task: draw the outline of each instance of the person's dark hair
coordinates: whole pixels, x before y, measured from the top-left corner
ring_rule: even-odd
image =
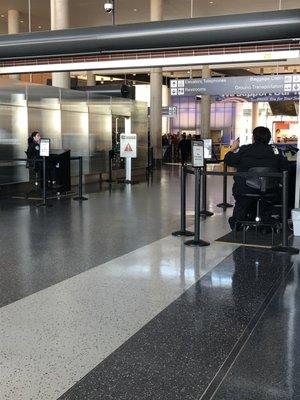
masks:
[[[261,143],[267,145],[270,141],[271,137],[271,133],[269,129],[267,127],[259,126],[260,127],[256,127],[253,131],[253,136],[255,144],[256,143]]]
[[[182,134],[182,138],[185,139],[186,137],[186,133],[185,132]]]
[[[32,143],[34,139],[34,138],[38,133],[39,135],[39,131],[33,131],[30,135],[28,139],[28,144]]]

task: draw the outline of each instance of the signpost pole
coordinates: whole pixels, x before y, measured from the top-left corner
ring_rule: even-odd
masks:
[[[131,158],[129,157],[127,158],[126,159],[126,174],[125,183],[130,184],[132,183],[132,165]]]
[[[43,202],[38,204],[37,203],[37,207],[52,207],[52,205],[48,203],[47,202],[46,192],[47,188],[47,184],[46,167],[46,158],[49,157],[50,153],[50,139],[41,139],[40,144],[40,150],[39,148],[40,157],[42,157],[43,161]]]
[[[200,239],[200,211],[201,189],[201,170],[204,166],[204,145],[202,141],[192,141],[192,163],[195,170],[195,206],[194,229],[194,239],[185,242],[185,245],[190,246],[208,246],[209,243]]]

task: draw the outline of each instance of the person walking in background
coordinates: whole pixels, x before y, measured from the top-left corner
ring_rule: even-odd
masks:
[[[184,165],[188,160],[191,155],[191,141],[186,138],[186,134],[184,132],[182,135],[182,138],[179,143],[178,148],[179,153],[180,151],[181,159],[181,164]]]

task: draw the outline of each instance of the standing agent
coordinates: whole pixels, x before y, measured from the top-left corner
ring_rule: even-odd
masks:
[[[40,144],[41,136],[39,132],[38,131],[33,131],[28,139],[28,146],[26,154],[27,154],[28,159],[33,159],[38,158],[40,157],[39,153],[40,149]]]
[[[36,172],[41,172],[42,168],[42,163],[40,162],[36,162],[35,160],[40,158],[40,144],[41,136],[39,132],[38,131],[33,131],[28,139],[28,147],[26,153],[28,159],[27,166],[27,167],[32,168]]]
[[[233,142],[229,151],[225,156],[224,161],[228,166],[237,168],[237,172],[247,172],[250,168],[261,167],[269,167],[273,168],[279,172],[284,170],[288,170],[288,162],[275,146],[269,145],[271,138],[271,131],[266,127],[258,126],[253,131],[253,143],[249,145],[240,146],[239,138]],[[253,199],[243,196],[244,194],[257,192],[246,185],[246,179],[243,177],[238,177],[234,177],[233,194],[235,201],[235,206],[233,210],[233,215],[229,218],[229,222],[231,229],[234,229],[235,222],[239,220],[244,220],[253,202]]]

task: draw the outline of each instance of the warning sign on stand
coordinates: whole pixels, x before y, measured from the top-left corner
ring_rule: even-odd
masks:
[[[120,157],[129,158],[136,158],[137,156],[137,135],[135,134],[121,134],[120,137]]]

